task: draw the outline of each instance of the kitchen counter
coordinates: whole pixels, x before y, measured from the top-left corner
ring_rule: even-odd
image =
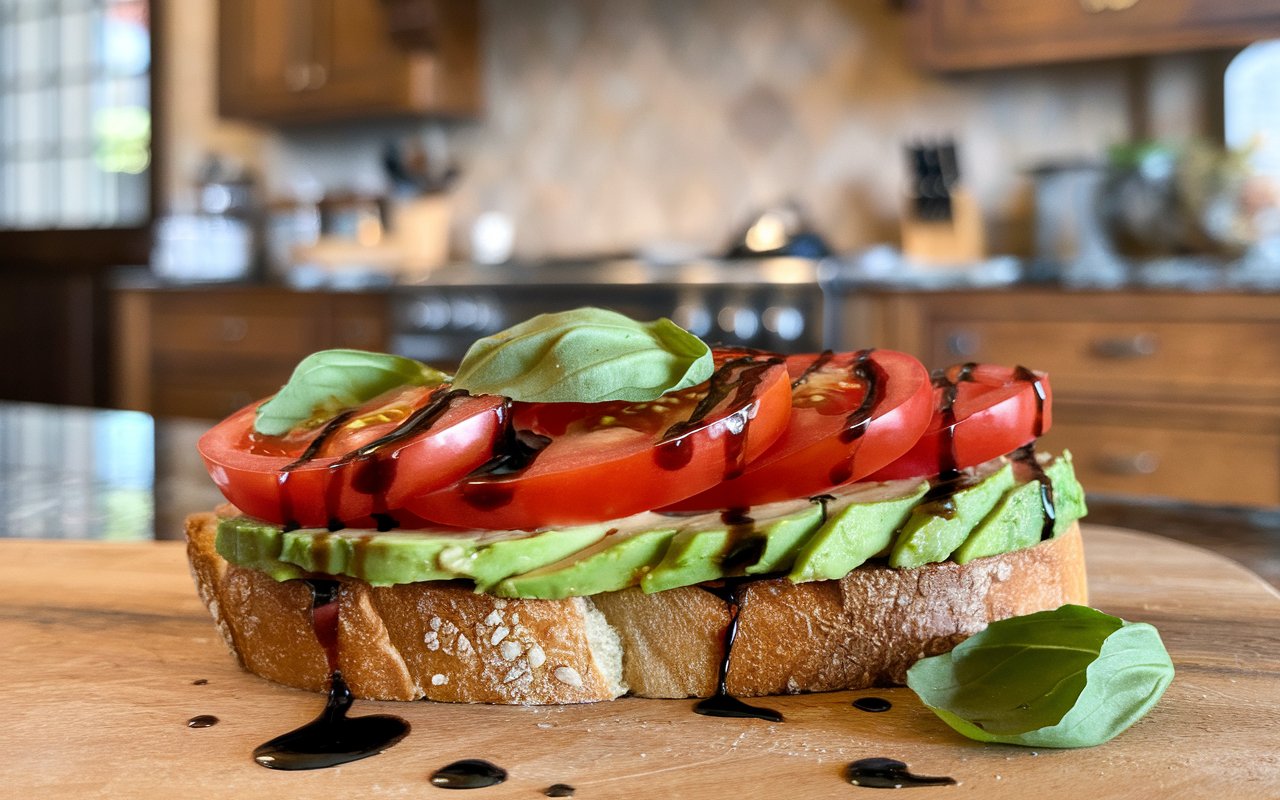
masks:
[[[206,421],[159,419],[138,412],[97,410],[0,402],[0,538],[144,540],[181,538],[183,516],[192,511],[211,508],[223,500],[205,473],[194,444],[209,425]],[[1154,500],[1090,496],[1090,522],[1134,528],[1199,545],[1240,562],[1280,588],[1280,511],[1207,506]]]

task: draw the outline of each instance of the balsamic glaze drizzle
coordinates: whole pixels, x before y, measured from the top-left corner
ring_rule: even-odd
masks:
[[[221,720],[217,717],[212,715],[197,715],[187,721],[187,727],[192,728],[207,728],[217,724]]]
[[[430,779],[433,786],[448,789],[473,789],[489,787],[504,782],[507,777],[506,771],[488,761],[477,759],[464,759],[449,764],[436,771]]]
[[[385,495],[395,480],[397,459],[383,457],[384,451],[430,428],[450,407],[455,398],[469,395],[465,390],[439,388],[432,394],[427,403],[413,412],[391,431],[375,440],[343,455],[328,466],[331,471],[348,465],[354,468],[349,486],[356,491],[370,495],[376,500],[373,516],[381,530],[389,530],[398,525],[397,521],[387,513]],[[279,503],[285,532],[300,528],[296,520],[287,486],[291,473],[315,459],[325,443],[349,421],[356,410],[346,410],[327,422],[298,458],[281,469],[277,478]],[[335,512],[339,505],[338,499],[344,486],[343,482],[331,478],[328,483],[326,500],[329,532],[335,532],[345,527],[345,522]]]
[[[779,357],[762,358],[754,355],[726,360],[713,374],[709,380],[707,392],[693,409],[687,419],[671,425],[664,433],[654,452],[656,465],[670,471],[681,469],[692,460],[694,443],[685,435],[695,430],[712,411],[732,395],[730,402],[732,410],[722,421],[726,435],[722,436],[726,455],[724,479],[728,480],[739,476],[745,468],[745,445],[754,404],[750,401],[765,372],[784,361]]]
[[[1040,463],[1036,455],[1034,441],[1015,451],[1012,455],[1012,459],[1015,463],[1023,466],[1028,472],[1031,478],[1039,484],[1039,491],[1044,517],[1041,533],[1041,541],[1052,539],[1056,520],[1056,509],[1053,484]]]
[[[919,776],[910,772],[906,763],[894,759],[884,758],[868,758],[852,762],[846,769],[845,775],[847,780],[854,785],[867,788],[901,788],[929,786],[955,785],[956,781],[952,778],[943,776]]]
[[[841,443],[852,445],[865,434],[873,417],[873,411],[882,401],[885,393],[888,376],[878,364],[870,359],[874,350],[865,349],[857,352],[850,366],[851,375],[865,385],[865,391],[859,406],[846,417],[845,424],[839,435]],[[842,461],[831,468],[828,478],[832,485],[842,485],[853,477],[857,450],[855,446]]]
[[[410,732],[409,722],[391,715],[347,716],[354,699],[340,672],[336,671],[331,676],[329,692],[325,708],[317,718],[304,726],[274,738],[255,748],[253,755],[255,762],[264,767],[283,770],[308,770],[334,766],[376,755],[400,741]]]
[[[796,389],[805,384],[813,374],[820,370],[826,364],[832,359],[834,355],[833,351],[828,349],[823,351],[807,366],[803,372],[792,381],[792,390]]]
[[[952,378],[949,373],[957,367],[936,371],[930,376],[933,386],[942,390],[939,401],[938,411],[942,419],[942,429],[946,446],[940,448],[938,470],[940,485],[961,477],[957,465],[958,461],[955,451],[954,430],[956,422],[954,405],[957,399],[960,384],[971,381],[977,364],[972,361],[959,365],[956,377]]]
[[[530,467],[538,455],[551,443],[552,439],[528,430],[518,430],[514,427],[509,400],[502,410],[502,433],[494,445],[490,459],[467,476],[461,485],[461,495],[466,502],[478,510],[488,510],[501,507],[510,502],[514,495],[513,490],[499,479],[522,472]]]
[[[725,631],[723,651],[715,694],[698,702],[693,709],[698,714],[707,716],[760,719],[773,722],[783,722],[783,715],[775,710],[749,705],[728,693],[727,679],[732,653],[732,647],[737,634],[742,598],[740,591],[744,580],[726,579],[721,587],[703,584],[702,588],[715,594],[728,604],[730,619]]]
[[[256,763],[267,768],[286,770],[308,770],[339,765],[378,754],[403,739],[410,731],[409,723],[398,717],[387,715],[371,715],[352,718],[347,715],[355,699],[338,668],[338,616],[340,583],[330,580],[307,580],[313,594],[312,611],[313,630],[325,654],[331,676],[326,706],[318,717],[306,725],[274,738],[255,748],[253,755]]]
[[[889,711],[892,707],[892,703],[888,700],[880,697],[871,696],[856,699],[852,702],[852,706],[862,711],[874,713],[881,713]]]

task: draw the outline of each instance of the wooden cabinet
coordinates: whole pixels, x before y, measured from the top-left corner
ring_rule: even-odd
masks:
[[[964,70],[1238,46],[1280,34],[1280,6],[1271,0],[1034,0],[916,0],[911,15],[911,50],[922,65],[940,70]]]
[[[876,344],[915,353],[932,369],[967,360],[1019,364],[1049,372],[1053,393],[1053,425],[1044,442],[1049,450],[1072,449],[1085,487],[1099,493],[1164,496],[1215,504],[1280,505],[1280,299],[1270,295],[1013,290],[1004,292],[886,293],[854,296],[847,301],[845,340],[852,345]]]
[[[478,112],[481,98],[477,4],[474,0],[219,0],[219,109],[223,116],[278,123],[381,116],[432,114],[462,116]]]
[[[254,400],[275,392],[286,381],[299,360],[314,351],[338,346],[379,351],[388,350],[387,299],[383,294],[310,293],[257,287],[212,289],[142,289],[118,291],[115,296],[117,327],[117,371],[115,391],[117,405],[165,416],[220,418]]]

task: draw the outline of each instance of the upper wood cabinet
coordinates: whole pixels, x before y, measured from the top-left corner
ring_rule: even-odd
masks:
[[[965,70],[1239,46],[1270,36],[1280,36],[1280,5],[1274,0],[914,0],[911,16],[911,45],[913,57],[924,66],[942,70]]]
[[[276,123],[424,114],[466,116],[479,112],[481,94],[478,10],[476,0],[219,0],[219,108],[222,116]]]

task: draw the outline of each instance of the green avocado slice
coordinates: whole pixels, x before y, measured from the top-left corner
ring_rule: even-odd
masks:
[[[977,558],[1000,554],[1032,546],[1041,540],[1045,517],[1040,484],[1032,480],[1008,490],[991,511],[973,530],[951,557],[959,564],[964,564]]]
[[[282,581],[302,577],[305,572],[297,566],[281,560],[283,542],[281,528],[276,525],[243,517],[218,519],[215,543],[215,550],[230,563],[265,572],[277,581]]]
[[[514,575],[530,572],[576,553],[604,539],[614,529],[605,524],[594,524],[558,530],[541,531],[535,534],[489,536],[481,538],[470,547],[462,546],[447,548],[436,558],[441,567],[459,577],[473,578],[478,592],[488,591],[504,579]]]
[[[788,573],[793,582],[840,578],[870,558],[889,554],[892,566],[911,567],[951,557],[960,562],[1036,544],[1044,528],[1038,484],[1006,465],[985,468],[948,498],[919,505],[929,484],[913,480],[847,487],[823,498],[791,500],[755,507],[741,514],[710,512],[680,518],[649,512],[606,523],[532,533],[521,531],[444,531],[300,530],[283,532],[279,526],[243,517],[220,519],[215,548],[229,562],[263,571],[279,581],[313,574],[349,575],[379,586],[422,581],[468,579],[480,590],[511,597],[558,598],[617,590],[638,584],[648,593],[732,576]],[[1084,492],[1073,473],[1070,452],[1042,464],[1055,489],[1055,537],[1086,512]]]
[[[1074,472],[1072,454],[1065,449],[1061,455],[1053,459],[1045,469],[1046,474],[1050,479],[1054,488],[1054,502],[1056,514],[1053,535],[1058,537],[1075,521],[1086,516],[1088,512],[1084,490]]]
[[[620,590],[639,583],[643,575],[662,559],[670,540],[677,533],[674,527],[629,532],[612,531],[596,544],[553,564],[507,578],[497,585],[495,593],[501,597],[556,599]]]
[[[736,575],[755,575],[788,570],[800,547],[822,523],[823,510],[820,504],[807,498],[768,504],[749,509],[743,514],[711,512],[686,519],[672,539],[661,562],[642,577],[640,586],[644,592],[651,593]]]
[[[1034,546],[1040,542],[1044,534],[1045,510],[1040,483],[1033,478],[1009,489],[992,510],[974,529],[966,540],[951,556],[956,563],[964,564],[977,558],[996,555]],[[1042,466],[1053,489],[1054,523],[1050,536],[1056,537],[1086,512],[1083,489],[1075,478],[1069,451]]]
[[[990,476],[955,491],[947,497],[922,504],[913,509],[895,541],[889,557],[889,565],[898,568],[913,568],[946,560],[968,537],[972,531],[991,511],[1005,493],[1015,482],[1011,465],[1006,463]]]
[[[307,572],[349,576],[363,579],[375,587],[420,581],[447,580],[461,577],[440,566],[439,555],[447,549],[473,548],[476,543],[463,535],[434,532],[416,532],[380,533],[368,530],[346,530],[334,533],[315,529],[302,529],[284,533],[281,560],[294,564]]]
[[[796,582],[841,578],[868,559],[884,553],[892,545],[894,536],[906,521],[911,511],[928,489],[928,482],[904,480],[861,487],[857,491],[847,492],[827,502],[827,520],[797,553],[789,578]]]

